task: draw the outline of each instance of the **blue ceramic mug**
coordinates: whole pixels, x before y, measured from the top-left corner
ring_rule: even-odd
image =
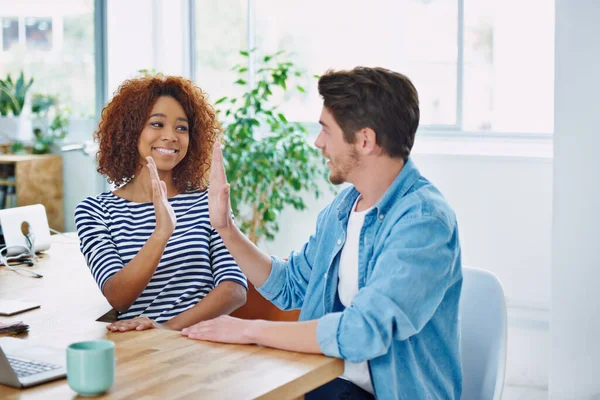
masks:
[[[73,343],[67,347],[67,380],[70,387],[76,392],[84,396],[93,396],[101,394],[109,390],[115,380],[115,347],[114,342],[107,340],[96,340]]]

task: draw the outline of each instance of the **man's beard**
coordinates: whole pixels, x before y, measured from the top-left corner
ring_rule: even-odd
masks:
[[[334,163],[331,159],[331,165],[329,177],[330,182],[335,185],[339,185],[343,183],[347,182],[348,176],[351,170],[359,165],[360,161],[358,151],[352,148],[346,156],[338,162]]]

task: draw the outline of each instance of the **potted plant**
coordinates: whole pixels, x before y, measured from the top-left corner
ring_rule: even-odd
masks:
[[[70,109],[65,109],[57,108],[50,124],[45,132],[38,128],[33,129],[35,138],[32,151],[33,154],[44,154],[50,152],[53,146],[56,142],[64,139],[68,132]]]
[[[7,75],[6,79],[0,79],[0,132],[4,138],[25,140],[30,138],[32,132],[30,119],[25,119],[22,115],[27,93],[33,82],[33,78],[26,81],[22,70],[17,80],[13,81],[11,74]]]
[[[291,79],[300,79],[303,75],[289,60],[284,60],[285,54],[281,52],[259,58],[253,87],[249,85],[245,78],[247,74],[247,63],[238,65],[232,69],[240,75],[235,84],[244,87],[245,91],[238,97],[223,97],[215,103],[225,131],[224,163],[228,179],[231,184],[231,204],[235,218],[241,229],[256,244],[262,239],[273,240],[279,229],[278,216],[287,206],[302,211],[305,207],[303,196],[312,192],[317,198],[320,194],[319,186],[327,176],[326,166],[318,150],[309,143],[307,130],[301,123],[289,121],[273,102],[273,95],[278,91],[292,91],[302,96],[305,91],[302,86],[290,84]],[[251,53],[241,50],[241,56],[248,58]]]
[[[31,114],[33,118],[33,140],[31,146],[25,146],[21,140],[14,140],[10,148],[12,153],[19,154],[25,154],[29,152],[33,154],[44,154],[49,153],[56,142],[65,138],[68,132],[69,123],[70,109],[59,105],[57,96],[45,94],[37,93],[32,95],[31,102]]]
[[[71,113],[70,109],[59,105],[57,96],[53,95],[39,94],[32,95],[32,106],[31,108],[32,114],[37,116],[36,121],[36,125],[33,130],[34,136],[34,141],[32,151],[33,154],[44,154],[49,152],[56,141],[63,140],[66,136],[68,132],[69,120]]]

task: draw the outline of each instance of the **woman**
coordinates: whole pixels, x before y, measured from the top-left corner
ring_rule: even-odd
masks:
[[[82,251],[93,276],[107,300],[118,312],[118,321],[106,327],[112,331],[142,330],[160,326],[176,330],[231,312],[245,303],[247,286],[246,279],[210,224],[208,210],[207,183],[212,147],[222,131],[213,109],[208,103],[203,92],[189,81],[179,77],[157,75],[127,80],[104,110],[95,138],[99,142],[98,169],[117,189],[84,200],[76,207],[75,220]]]

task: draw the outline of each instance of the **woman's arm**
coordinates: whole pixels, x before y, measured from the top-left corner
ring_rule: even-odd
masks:
[[[156,328],[162,328],[180,331],[181,330],[203,321],[211,320],[222,315],[227,315],[244,304],[246,300],[246,288],[241,284],[231,281],[225,281],[220,284],[193,307],[164,323],[158,323],[147,317],[139,317],[129,320],[118,321],[108,325],[107,329],[114,332],[122,332],[134,330],[138,331]]]
[[[202,321],[209,320],[222,315],[227,315],[246,303],[246,288],[240,284],[232,281],[225,281],[216,286],[211,292],[194,306],[163,324],[166,328],[178,331]]]
[[[135,257],[118,272],[107,280],[103,288],[103,294],[113,308],[120,312],[125,312],[135,301],[141,294],[150,281],[159,263],[169,238],[162,237],[158,234],[155,231],[146,242]]]
[[[175,229],[177,220],[174,210],[168,201],[166,184],[160,180],[154,161],[151,157],[147,157],[147,166],[150,171],[152,190],[152,196],[156,217],[156,228],[150,237],[134,258],[106,282],[103,288],[103,293],[111,305],[120,312],[126,311],[141,294],[150,281],[160,261],[168,241]]]

